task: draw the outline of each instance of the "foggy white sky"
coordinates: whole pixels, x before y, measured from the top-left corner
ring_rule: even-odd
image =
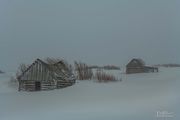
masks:
[[[16,70],[19,63],[30,63],[37,58],[52,57],[59,57],[64,58],[71,62],[74,60],[80,60],[90,64],[109,64],[124,65],[133,57],[143,58],[148,64],[167,63],[180,63],[180,54],[178,53],[180,50],[180,11],[180,2],[177,0],[0,0],[0,69],[5,70]]]

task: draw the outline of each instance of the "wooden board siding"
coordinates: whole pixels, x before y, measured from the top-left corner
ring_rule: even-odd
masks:
[[[148,67],[144,66],[146,67],[136,67],[126,68],[126,72],[127,74],[138,73],[145,73],[154,72],[158,72],[158,68]]]
[[[67,86],[71,86],[76,83],[73,81],[69,82],[71,81],[57,81],[57,86],[58,90],[60,88],[69,87]]]
[[[24,80],[20,82],[19,83],[19,91],[36,91],[35,87],[35,83],[38,82],[36,81],[30,80],[32,81],[28,80]],[[41,86],[41,89],[39,90],[51,90],[56,88],[56,83],[49,81],[37,81],[39,82],[40,82]]]
[[[144,68],[140,68],[136,67],[138,68],[127,68],[126,71],[127,74],[137,73],[141,73],[145,72]]]
[[[42,64],[38,62],[35,62],[29,69],[29,70],[24,73],[21,77],[20,79],[23,80],[28,80],[39,81],[43,81],[41,80],[45,81],[54,79],[53,78],[52,73],[52,71],[48,70],[47,67],[46,67]]]
[[[35,89],[35,82],[33,81],[27,81],[21,80],[19,83],[19,91],[22,91],[20,90],[25,91],[34,91]]]

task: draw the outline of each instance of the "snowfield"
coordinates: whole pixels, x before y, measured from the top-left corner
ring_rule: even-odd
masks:
[[[63,89],[49,91],[33,92],[18,92],[16,87],[9,86],[9,82],[11,74],[12,73],[0,74],[0,120],[180,120],[180,93],[179,95],[180,87],[180,68],[161,68],[159,73],[149,73],[126,75],[117,71],[110,71],[122,78],[122,82],[103,83],[99,83],[91,81],[79,81],[73,86]],[[163,112],[163,111],[167,112],[171,114],[171,116],[157,117],[157,112]]]

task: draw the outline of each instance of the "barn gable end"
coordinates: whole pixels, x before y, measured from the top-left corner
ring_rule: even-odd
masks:
[[[141,59],[132,59],[127,65],[127,67],[141,67],[145,66],[145,62]]]

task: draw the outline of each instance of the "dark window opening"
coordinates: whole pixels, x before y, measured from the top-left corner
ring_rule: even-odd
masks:
[[[41,89],[41,82],[35,82],[35,89],[36,91],[40,91]]]

